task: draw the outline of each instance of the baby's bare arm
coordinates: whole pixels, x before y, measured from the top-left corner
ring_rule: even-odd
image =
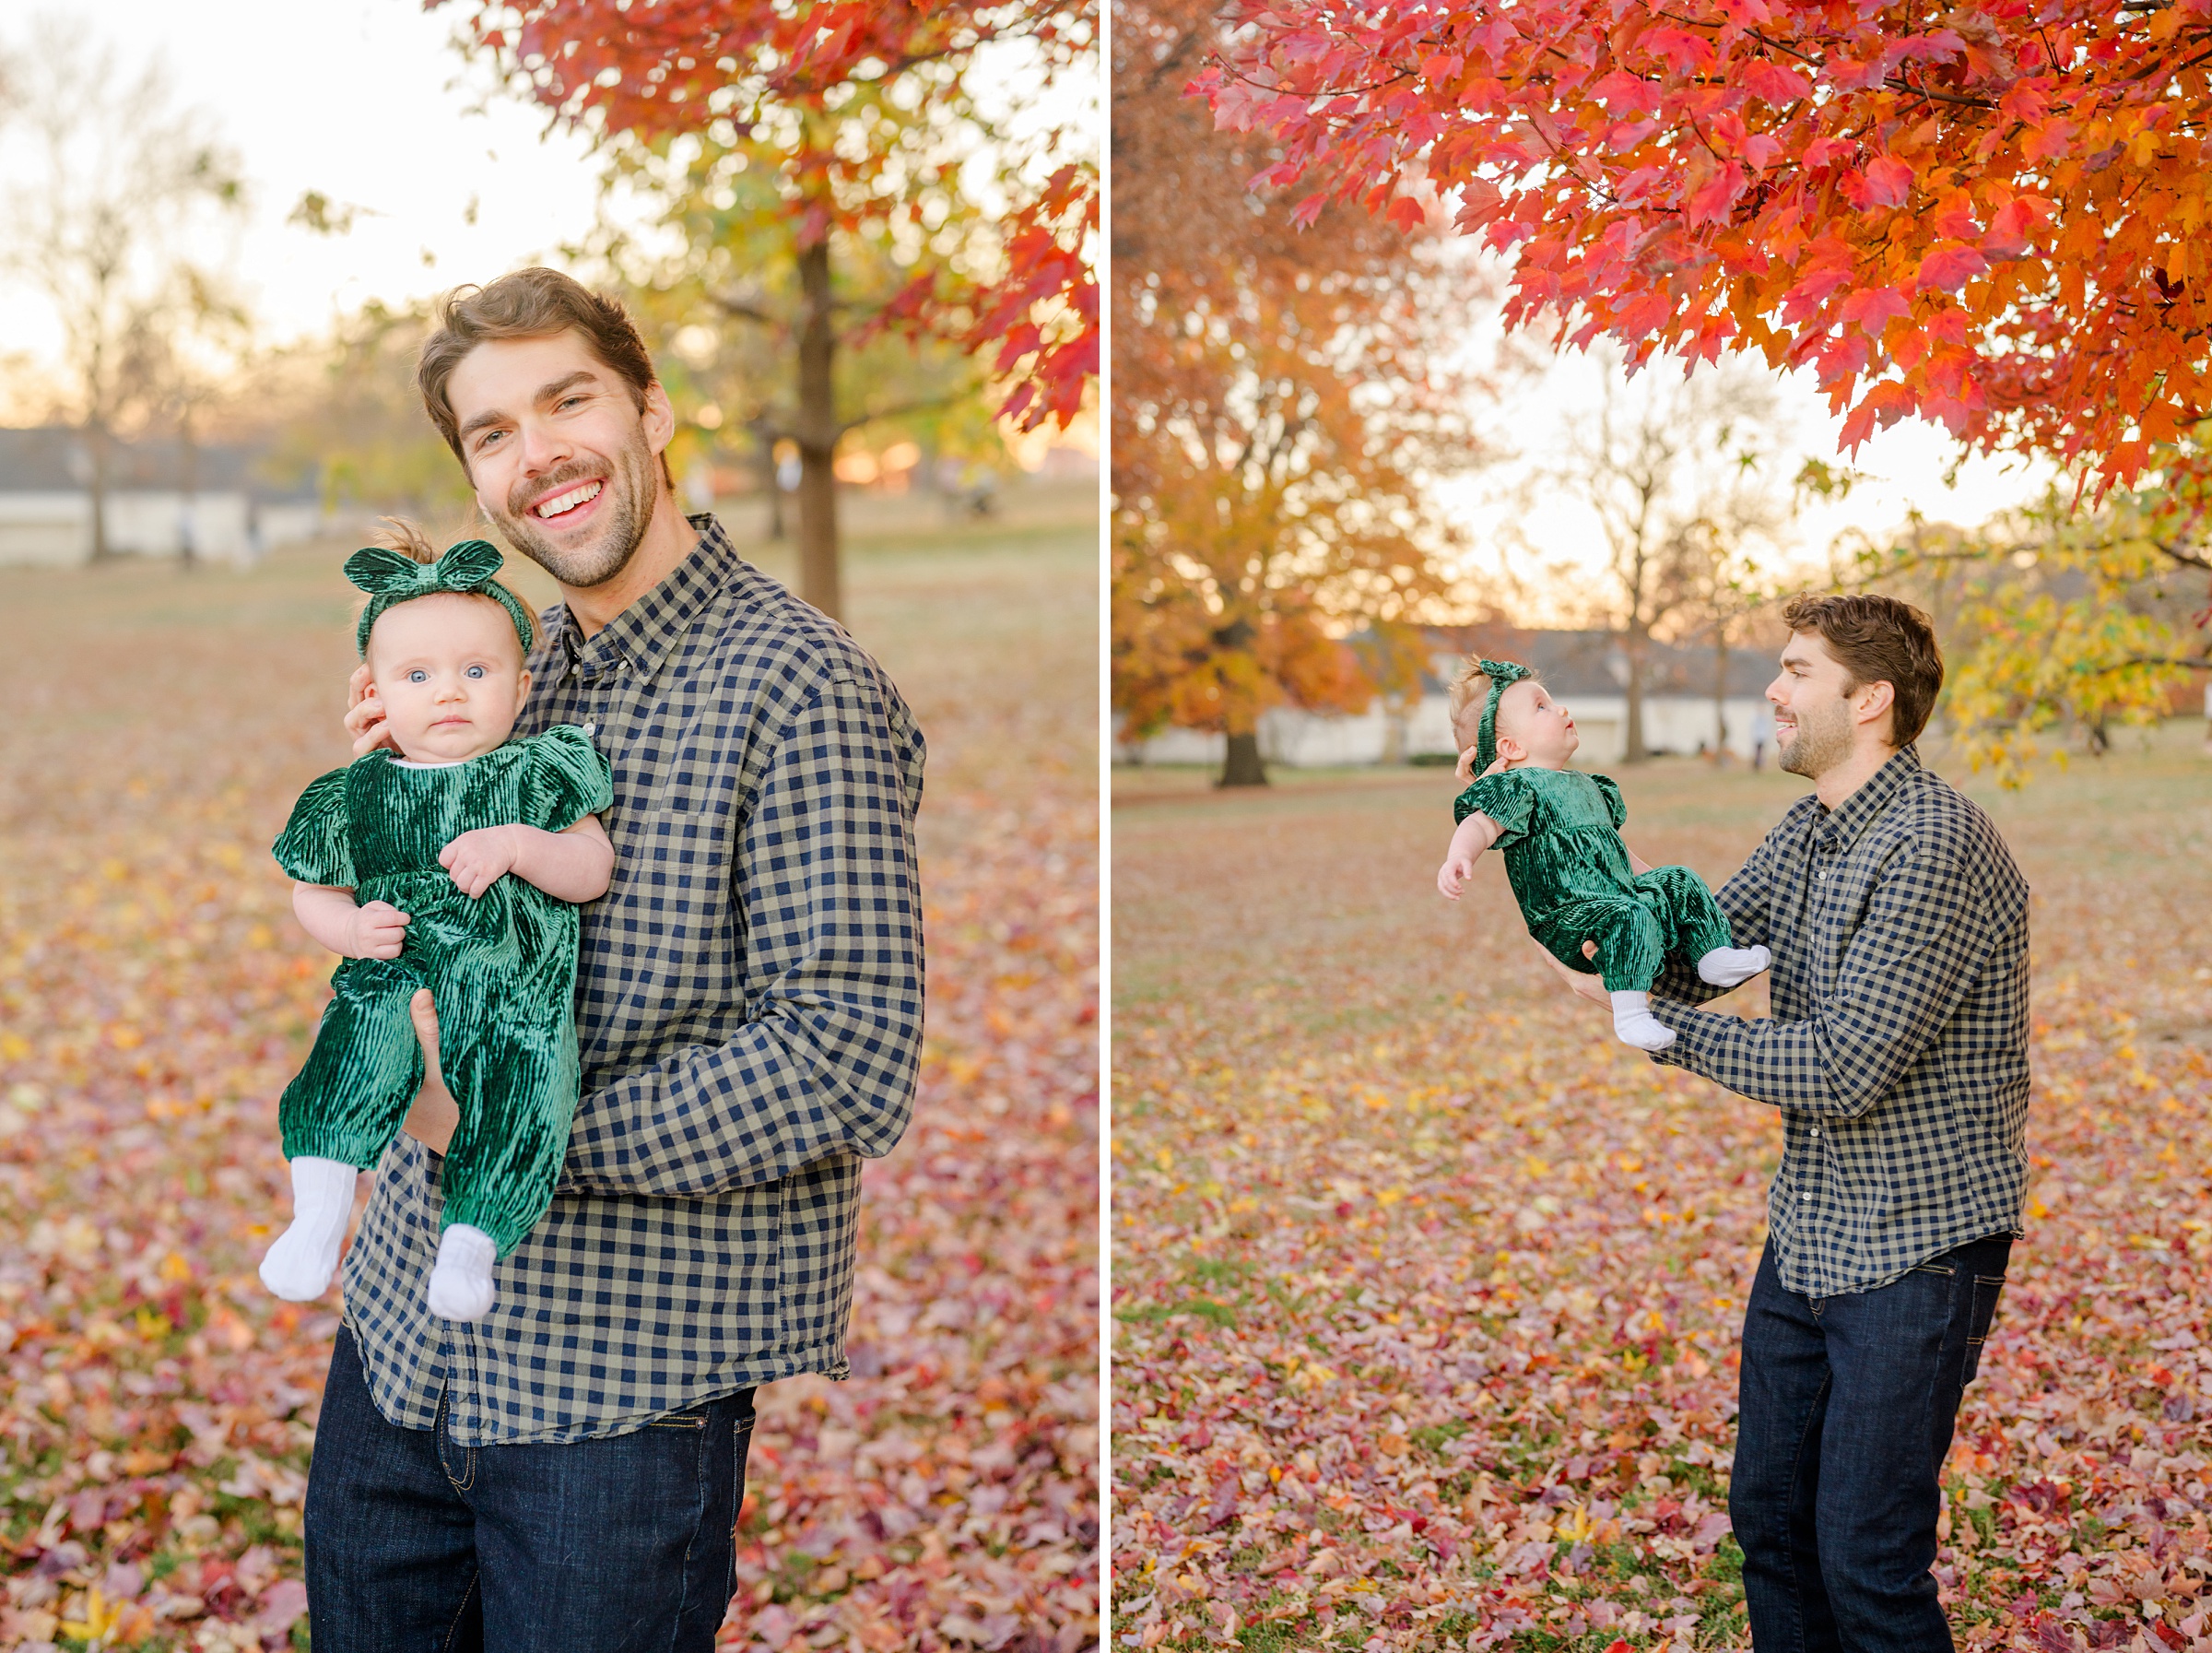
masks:
[[[610,884],[615,856],[610,839],[596,815],[587,815],[559,833],[530,828],[517,829],[524,834],[523,847],[512,870],[526,881],[559,899],[580,903],[604,896]]]
[[[558,899],[580,903],[603,896],[610,882],[614,857],[611,844],[595,816],[586,816],[560,832],[517,824],[480,829],[459,835],[441,850],[440,859],[458,888],[474,899],[481,896],[498,878],[512,873]]]
[[[1448,899],[1456,901],[1472,876],[1475,863],[1495,842],[1501,831],[1495,821],[1480,811],[1474,811],[1461,821],[1452,839],[1445,860],[1437,876],[1438,889]]]
[[[409,915],[381,901],[359,906],[352,889],[314,885],[296,882],[293,894],[294,914],[310,936],[330,950],[347,958],[396,958],[403,950]]]

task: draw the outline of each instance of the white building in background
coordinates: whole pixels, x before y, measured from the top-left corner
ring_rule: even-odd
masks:
[[[1605,632],[1524,631],[1483,627],[1433,629],[1425,633],[1430,654],[1418,702],[1406,709],[1377,702],[1365,713],[1347,716],[1279,707],[1263,714],[1258,738],[1265,761],[1289,767],[1351,766],[1449,757],[1456,754],[1448,712],[1447,688],[1471,653],[1535,666],[1550,693],[1572,712],[1581,738],[1577,765],[1594,769],[1620,762],[1627,753],[1627,662],[1618,634]],[[1714,695],[1719,665],[1711,648],[1679,648],[1653,642],[1647,655],[1643,696],[1644,739],[1650,752],[1692,754],[1721,745],[1748,762],[1758,743],[1772,757],[1772,722],[1763,691],[1774,675],[1774,662],[1766,651],[1731,650],[1722,696]],[[1224,756],[1225,736],[1170,728],[1141,743],[1123,740],[1117,717],[1114,757],[1119,762],[1219,765]]]
[[[192,456],[193,490],[185,491],[186,455],[174,440],[113,443],[105,515],[110,549],[120,554],[177,557],[189,544],[195,557],[213,562],[249,563],[270,549],[312,537],[331,525],[314,489],[267,485],[253,476],[254,451],[235,445],[202,445]],[[77,566],[89,559],[92,544],[89,459],[79,434],[65,427],[0,430],[0,563]]]

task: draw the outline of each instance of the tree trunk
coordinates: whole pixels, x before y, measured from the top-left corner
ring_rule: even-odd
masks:
[[[181,471],[180,482],[182,498],[180,541],[182,571],[188,573],[194,571],[197,560],[196,541],[199,526],[196,518],[197,450],[190,420],[189,415],[180,420],[179,430]]]
[[[756,467],[764,491],[769,513],[767,537],[773,542],[782,542],[786,537],[781,482],[775,455],[776,436],[771,424],[764,418],[750,423],[757,462]]]
[[[1647,755],[1643,724],[1643,685],[1644,659],[1643,640],[1631,633],[1627,639],[1624,653],[1627,667],[1625,728],[1626,750],[1622,762],[1632,764],[1644,762]]]
[[[1228,735],[1224,768],[1218,785],[1222,787],[1265,785],[1269,784],[1259,749],[1256,732]]]
[[[836,340],[833,325],[830,248],[826,238],[800,248],[798,260],[803,302],[797,350],[797,417],[794,435],[800,453],[799,522],[800,596],[827,615],[841,619],[840,540],[833,462],[839,432],[835,407],[833,372]]]
[[[1727,748],[1728,729],[1726,710],[1729,650],[1725,630],[1716,627],[1714,696],[1715,724],[1714,762],[1717,767],[1724,762]]]
[[[85,433],[88,461],[88,487],[91,533],[90,561],[96,564],[109,561],[112,554],[108,541],[106,510],[111,454],[108,431],[96,422],[88,426]]]

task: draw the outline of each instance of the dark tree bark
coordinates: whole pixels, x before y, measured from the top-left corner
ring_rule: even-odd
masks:
[[[1221,787],[1265,785],[1269,784],[1259,749],[1256,731],[1241,734],[1232,733],[1228,736],[1223,773],[1218,784]]]
[[[108,539],[107,510],[112,455],[112,446],[109,431],[96,421],[88,425],[85,434],[88,466],[87,484],[89,502],[91,537],[90,560],[94,564],[110,561],[113,554]]]
[[[787,532],[784,517],[782,493],[775,454],[777,434],[771,420],[764,417],[750,421],[749,427],[753,439],[756,469],[765,494],[769,514],[767,538],[779,543],[785,539]]]
[[[197,516],[198,449],[191,419],[188,414],[179,420],[181,490],[183,502],[180,550],[182,573],[194,573],[198,558],[197,541],[200,528]]]
[[[1639,764],[1646,760],[1648,750],[1644,731],[1643,714],[1645,659],[1644,638],[1631,629],[1626,639],[1624,653],[1627,667],[1625,728],[1626,751],[1622,762]]]
[[[1716,766],[1724,762],[1727,747],[1728,730],[1726,708],[1728,665],[1730,653],[1725,624],[1715,624],[1715,673],[1713,693],[1715,715],[1715,737],[1712,759]]]
[[[801,247],[798,256],[803,312],[797,342],[797,416],[794,436],[800,452],[799,522],[800,596],[831,618],[842,618],[834,452],[840,431],[834,398],[835,337],[830,247],[826,239]]]

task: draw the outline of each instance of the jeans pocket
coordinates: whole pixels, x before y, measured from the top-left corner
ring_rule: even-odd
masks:
[[[1962,1383],[1971,1383],[1978,1374],[1979,1362],[1994,1317],[2000,1294],[2007,1278],[2004,1275],[1992,1276],[1975,1275]]]
[[[703,1430],[707,1423],[706,1411],[702,1409],[666,1415],[652,1420],[648,1427],[677,1429]]]
[[[1932,1274],[1949,1278],[1957,1273],[1956,1265],[1937,1258],[1925,1261],[1916,1265],[1908,1271]]]

